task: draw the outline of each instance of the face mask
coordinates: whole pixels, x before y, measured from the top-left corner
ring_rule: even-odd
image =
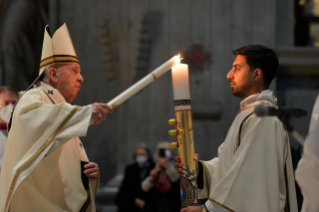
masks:
[[[165,150],[165,155],[167,160],[170,160],[171,158],[171,152],[169,150]]]
[[[14,105],[10,104],[4,107],[0,110],[0,118],[6,125],[9,121],[11,116],[12,108],[13,110],[13,106]]]
[[[147,162],[147,158],[145,156],[141,155],[137,157],[136,156],[136,161],[140,167],[141,166],[143,165]]]

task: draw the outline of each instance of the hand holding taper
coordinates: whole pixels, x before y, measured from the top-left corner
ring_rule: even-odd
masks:
[[[100,122],[106,119],[107,115],[107,113],[112,113],[112,108],[106,104],[104,103],[93,103],[92,106],[92,112],[91,119],[91,123],[95,125],[99,124]]]

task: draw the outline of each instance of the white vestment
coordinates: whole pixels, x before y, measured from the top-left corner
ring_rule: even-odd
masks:
[[[48,211],[52,212],[71,211],[77,212],[84,208],[88,208],[84,211],[95,211],[94,197],[95,192],[91,191],[97,188],[98,181],[90,182],[90,191],[85,190],[82,182],[80,161],[88,161],[84,148],[80,140],[77,136],[85,136],[91,119],[92,107],[91,105],[83,107],[73,106],[65,101],[59,91],[41,82],[41,85],[26,92],[19,101],[15,108],[12,120],[11,130],[9,132],[0,177],[0,211],[21,212],[41,212]],[[91,196],[91,205],[89,201]]]
[[[296,174],[296,179],[301,189],[304,198],[303,201],[302,212],[319,212],[319,120],[319,94],[314,106],[309,129],[309,134],[306,139],[303,151],[303,155],[301,159],[298,164],[295,174]]]
[[[241,102],[241,107],[240,111],[233,122],[229,130],[225,140],[218,150],[218,157],[208,161],[201,161],[204,169],[204,185],[203,189],[199,190],[199,198],[209,198],[205,204],[209,211],[218,212],[234,211],[239,212],[280,212],[287,211],[285,207],[289,206],[291,212],[297,212],[297,207],[295,190],[289,141],[287,133],[279,119],[276,117],[271,117],[259,118],[252,113],[256,104],[276,105],[276,99],[270,90],[266,90],[259,94],[251,95]]]

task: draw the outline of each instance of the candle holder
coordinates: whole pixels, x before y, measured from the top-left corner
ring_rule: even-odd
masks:
[[[182,208],[198,204],[197,185],[196,176],[197,178],[196,165],[194,159],[195,150],[194,145],[193,133],[192,120],[191,105],[189,88],[188,71],[188,66],[183,64],[176,64],[172,69],[173,86],[174,94],[174,99],[175,119],[171,119],[167,122],[171,125],[176,125],[176,129],[168,131],[171,136],[177,136],[177,141],[170,144],[171,148],[178,148],[179,155],[182,163],[183,163],[183,167],[181,167],[183,170],[180,175],[180,183],[182,204]]]

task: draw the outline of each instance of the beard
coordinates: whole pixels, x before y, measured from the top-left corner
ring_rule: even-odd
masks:
[[[251,85],[247,84],[243,85],[239,87],[238,85],[233,82],[231,82],[235,84],[234,85],[232,88],[232,94],[237,97],[244,99],[247,95],[247,94],[249,91],[251,87]]]

